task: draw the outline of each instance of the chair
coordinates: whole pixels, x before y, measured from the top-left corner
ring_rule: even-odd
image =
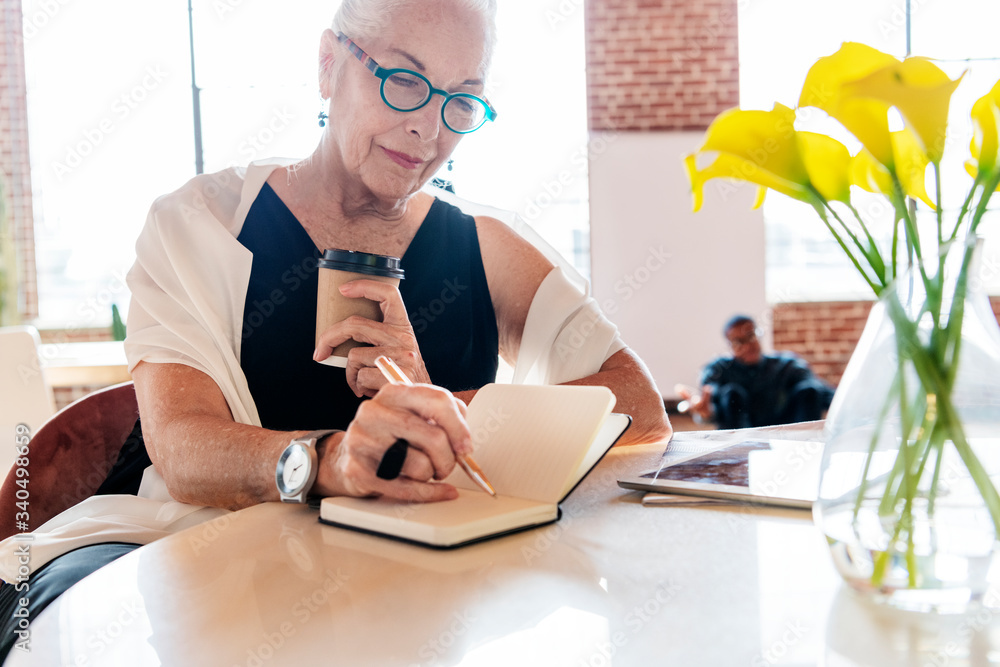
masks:
[[[127,382],[91,393],[65,407],[40,427],[30,440],[28,456],[28,526],[18,525],[16,520],[18,484],[17,465],[9,471],[0,489],[0,539],[28,530],[34,530],[54,516],[94,494],[106,479],[138,417],[138,408],[133,382]]]
[[[41,368],[38,350],[40,341],[37,330],[29,326],[0,327],[0,430],[0,443],[12,443],[14,430],[18,424],[26,424],[32,433],[55,413],[52,390],[46,382]],[[0,475],[5,475],[15,458],[14,447],[2,446],[0,450]]]

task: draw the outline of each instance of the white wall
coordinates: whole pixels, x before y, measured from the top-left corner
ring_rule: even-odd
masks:
[[[729,316],[739,311],[756,318],[770,338],[769,315],[764,295],[765,245],[762,213],[751,209],[755,187],[718,180],[707,183],[702,211],[692,214],[690,188],[682,163],[683,156],[697,148],[703,138],[703,132],[597,133],[590,142],[590,187],[592,282],[595,297],[619,328],[625,341],[647,363],[663,396],[674,396],[675,383],[695,384],[702,366],[714,356],[728,352],[720,329]]]

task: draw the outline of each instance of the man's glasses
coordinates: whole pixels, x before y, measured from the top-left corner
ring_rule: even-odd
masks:
[[[492,121],[496,119],[497,113],[487,100],[468,93],[451,93],[433,87],[428,79],[419,73],[408,69],[387,69],[382,67],[355,43],[341,32],[336,36],[360,62],[377,77],[381,80],[380,93],[385,104],[395,110],[403,112],[415,111],[426,105],[435,93],[445,97],[441,112],[442,120],[447,128],[456,133],[463,134],[470,133],[480,128],[487,120]]]
[[[732,336],[726,336],[732,347],[737,347],[749,344],[751,342],[758,339],[763,332],[758,328],[755,328],[741,336],[735,334]]]

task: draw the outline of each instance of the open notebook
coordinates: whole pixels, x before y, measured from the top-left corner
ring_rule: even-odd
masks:
[[[491,384],[481,388],[469,406],[467,416],[475,447],[474,457],[498,493],[495,498],[480,490],[458,467],[445,481],[459,488],[459,499],[435,503],[420,503],[368,498],[324,498],[321,504],[321,522],[438,547],[453,547],[557,521],[559,517],[559,505],[627,429],[631,421],[630,416],[610,413],[616,399],[608,388],[588,386],[546,386]]]

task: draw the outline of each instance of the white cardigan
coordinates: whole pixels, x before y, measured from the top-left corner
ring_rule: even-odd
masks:
[[[127,278],[132,294],[125,345],[130,371],[139,363],[180,363],[197,369],[212,377],[221,389],[236,422],[260,426],[257,409],[240,365],[242,319],[253,255],[237,239],[249,209],[272,170],[291,161],[267,161],[194,178],[179,190],[155,200],[136,245],[137,259]],[[477,206],[436,191],[432,192],[472,215],[488,215],[501,219],[541,250],[557,266],[541,283],[529,310],[514,371],[514,382],[555,384],[595,374],[607,358],[625,347],[614,326],[601,313],[584,280],[524,222],[509,213]],[[82,546],[111,541],[146,543],[227,512],[221,509],[186,505],[171,498],[160,475],[152,466],[145,471],[138,497],[122,495],[93,497],[60,514],[33,532],[31,567],[33,571],[58,555]],[[12,538],[0,542],[0,578],[11,582],[17,571],[16,549],[21,543]]]

